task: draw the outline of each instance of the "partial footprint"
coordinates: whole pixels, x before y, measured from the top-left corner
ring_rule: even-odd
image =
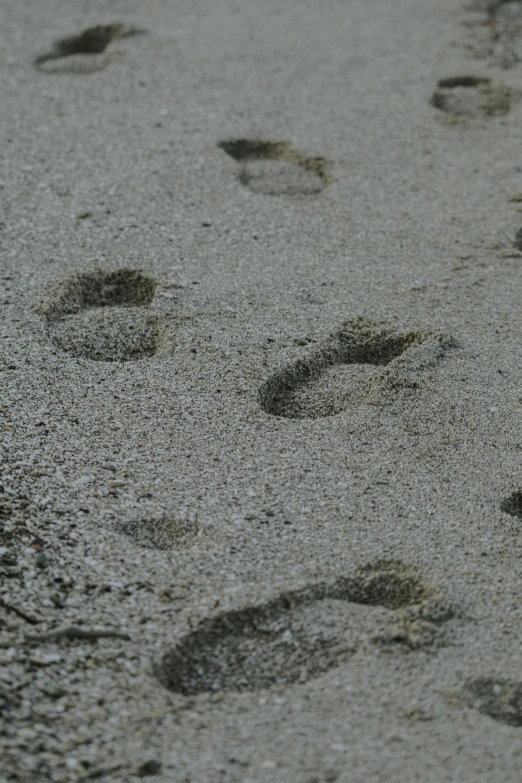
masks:
[[[501,511],[511,515],[517,517],[522,520],[522,491],[519,490],[514,492],[501,503]]]
[[[100,70],[106,66],[109,58],[101,56],[113,40],[138,34],[145,32],[126,23],[113,23],[106,25],[100,25],[87,29],[80,33],[59,40],[54,43],[51,51],[35,58],[34,65],[40,70],[51,72],[64,72],[68,71],[85,72]],[[61,62],[56,65],[56,61],[63,61],[64,58],[68,58],[66,63]]]
[[[101,361],[123,361],[134,360],[154,356],[165,344],[165,331],[160,317],[151,314],[147,308],[152,303],[157,283],[137,270],[123,269],[111,272],[95,269],[90,272],[77,274],[61,281],[49,294],[37,310],[47,323],[49,336],[52,342],[58,347],[74,356]]]
[[[511,110],[514,99],[514,91],[510,88],[495,82],[486,77],[459,76],[443,79],[438,82],[438,86],[431,99],[432,105],[448,116],[455,120],[468,119],[483,116],[488,117],[505,115]]]
[[[383,624],[396,623],[399,617],[397,610],[417,608],[426,617],[431,616],[428,608],[424,614],[420,609],[435,597],[435,591],[424,586],[412,569],[399,561],[382,560],[363,568],[352,577],[338,579],[331,584],[319,583],[295,592],[283,593],[269,603],[224,613],[203,621],[196,630],[182,638],[178,645],[164,656],[156,671],[158,678],[171,690],[184,694],[195,694],[220,690],[239,691],[253,691],[279,684],[304,683],[347,661]],[[409,644],[407,639],[391,633],[388,642]],[[447,612],[431,622],[425,620],[422,625],[435,627],[435,623],[449,618]],[[379,633],[374,641],[384,643],[383,633]]]
[[[522,683],[503,679],[489,678],[477,678],[466,683],[461,694],[464,703],[497,721],[516,727],[522,726]]]
[[[254,192],[265,195],[286,196],[300,196],[317,195],[325,188],[331,178],[325,159],[321,157],[307,157],[292,148],[290,143],[240,139],[221,142],[217,145],[241,165],[239,177],[241,183]]]
[[[322,348],[271,377],[260,389],[259,398],[262,408],[268,413],[289,418],[317,418],[335,415],[356,404],[377,402],[387,390],[403,387],[415,388],[419,382],[419,374],[426,368],[432,366],[440,359],[449,340],[438,333],[422,333],[416,332],[398,333],[363,319],[346,321],[341,330],[333,334]],[[375,368],[387,366],[385,371]]]

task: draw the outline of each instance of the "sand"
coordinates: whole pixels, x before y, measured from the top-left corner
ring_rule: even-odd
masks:
[[[519,783],[522,764],[521,526],[522,512],[521,128],[522,4],[445,0],[203,1],[6,0],[1,4],[0,351],[2,426],[0,520],[0,781],[154,781],[158,783],[405,783]],[[72,40],[87,29],[115,23],[114,27]]]

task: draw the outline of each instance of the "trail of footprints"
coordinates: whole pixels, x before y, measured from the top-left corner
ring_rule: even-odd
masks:
[[[253,691],[279,684],[303,684],[346,662],[366,643],[400,644],[415,649],[444,643],[444,624],[454,613],[434,589],[424,586],[413,569],[398,561],[377,561],[352,576],[282,594],[269,603],[211,617],[164,655],[155,672],[169,689],[187,695],[219,690]],[[358,319],[345,322],[317,351],[272,375],[259,390],[259,403],[267,414],[293,419],[311,419],[337,415],[352,405],[384,400],[387,391],[417,387],[420,372],[438,362],[451,341],[446,336],[433,332],[398,333],[381,324]],[[138,270],[105,271],[97,269],[63,279],[38,307],[53,344],[70,355],[98,361],[132,361],[150,358],[169,348],[167,332],[161,318],[150,311],[157,283]],[[319,195],[331,181],[330,171],[323,157],[307,157],[283,141],[238,139],[219,142],[218,146],[238,163],[238,182],[257,195],[294,197]],[[441,79],[430,102],[449,121],[506,115],[511,109],[516,96],[512,89],[487,78],[466,75]],[[95,70],[105,67],[109,59],[100,59],[113,40],[145,32],[123,22],[97,26],[55,42],[52,49],[33,61],[40,71]],[[522,726],[522,683],[489,677],[468,681],[460,693],[462,703],[511,726]],[[522,60],[522,0],[501,0],[486,7],[492,38],[501,45],[504,68]],[[139,545],[166,549],[196,534],[197,524],[174,524],[170,516],[122,524],[121,532],[131,536]],[[514,491],[500,506],[502,511],[522,520],[522,491]]]

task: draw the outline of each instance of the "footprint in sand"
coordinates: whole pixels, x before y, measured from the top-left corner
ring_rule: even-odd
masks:
[[[269,414],[297,419],[326,417],[338,414],[355,404],[372,403],[383,400],[387,392],[402,388],[418,387],[421,373],[439,360],[450,343],[449,339],[435,332],[411,332],[399,333],[361,318],[348,321],[326,341],[324,345],[307,357],[285,368],[268,379],[259,392],[259,400],[262,408]]]
[[[434,590],[423,585],[412,568],[397,560],[380,560],[363,568],[352,577],[340,578],[331,583],[314,584],[298,591],[283,593],[269,603],[223,613],[205,620],[166,654],[156,668],[158,679],[171,690],[186,695],[217,691],[254,691],[280,684],[305,683],[348,661],[364,643],[398,644],[412,650],[442,643],[442,624],[452,616],[451,610]]]
[[[481,117],[504,116],[511,110],[515,96],[513,90],[486,77],[464,76],[441,79],[431,99],[431,104],[445,116],[455,121]]]
[[[219,142],[218,146],[240,164],[239,180],[245,186],[257,194],[276,196],[305,196],[316,195],[323,191],[332,178],[324,158],[320,157],[307,157],[292,148],[289,143],[257,140],[239,139]]]
[[[137,270],[123,269],[108,272],[97,268],[89,272],[76,274],[60,281],[36,310],[47,324],[49,336],[54,345],[74,356],[100,361],[130,361],[154,356],[159,351],[167,347],[166,332],[162,319],[158,315],[150,313],[149,307],[153,301],[157,282]]]
[[[490,677],[470,680],[466,683],[461,692],[462,701],[468,706],[475,709],[497,721],[516,727],[522,726],[522,682]]]
[[[86,29],[80,33],[57,40],[50,51],[35,58],[34,64],[37,69],[50,73],[65,72],[81,72],[85,73],[103,69],[109,63],[109,58],[105,53],[106,49],[113,40],[146,32],[131,25],[123,23],[113,23],[106,25],[100,25]]]
[[[191,543],[198,534],[199,528],[196,518],[177,518],[173,515],[164,513],[147,517],[141,517],[118,522],[115,526],[115,531],[130,538],[138,546],[150,549],[165,550],[182,547]]]

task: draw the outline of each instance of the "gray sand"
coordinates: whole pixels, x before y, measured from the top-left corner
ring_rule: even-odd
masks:
[[[4,0],[0,7],[1,158],[0,181],[0,368],[2,425],[0,519],[0,781],[140,781],[199,783],[405,783],[519,783],[522,764],[522,368],[522,253],[514,244],[522,225],[521,128],[522,27],[516,8],[490,11],[491,3],[460,0],[333,0],[329,2],[106,0]],[[53,42],[114,21],[146,32],[57,58]]]

